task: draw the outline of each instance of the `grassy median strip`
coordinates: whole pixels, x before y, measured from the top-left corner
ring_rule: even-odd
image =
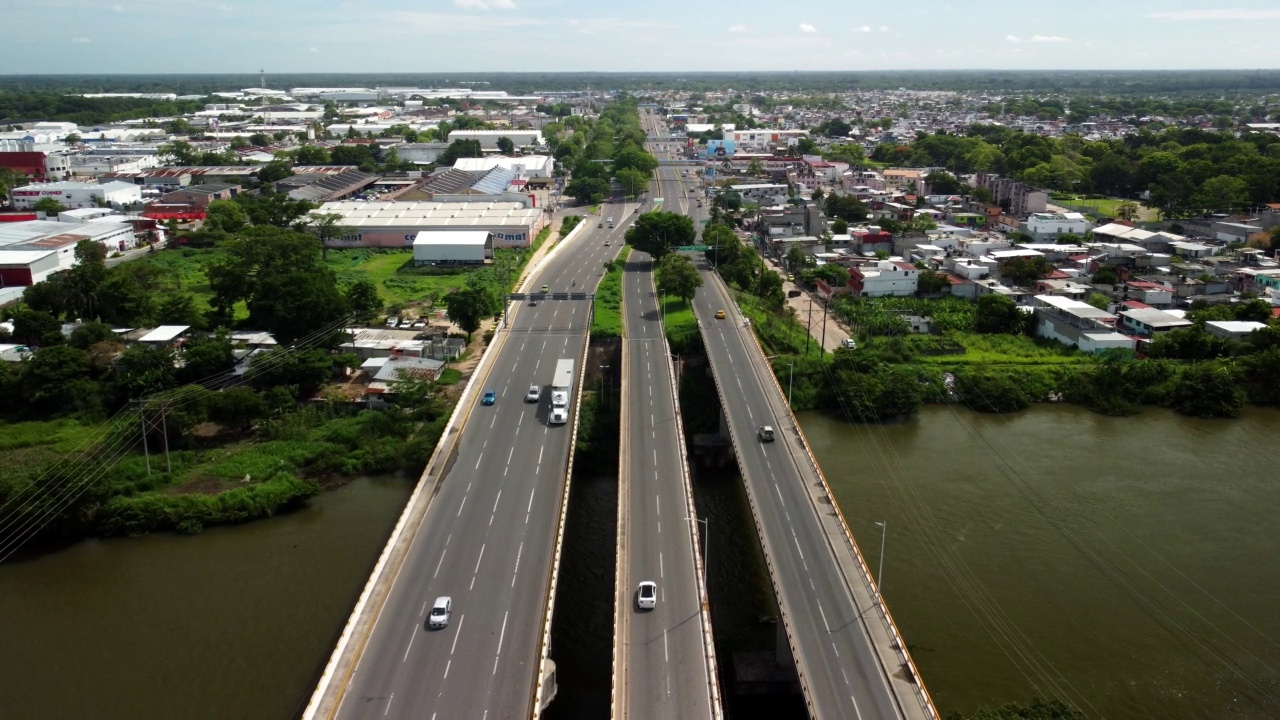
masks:
[[[591,328],[591,334],[594,339],[622,337],[622,317],[621,312],[623,268],[631,250],[630,246],[625,246],[619,254],[617,259],[610,264],[596,291]]]

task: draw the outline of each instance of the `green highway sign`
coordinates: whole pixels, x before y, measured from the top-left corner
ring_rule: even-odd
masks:
[[[679,246],[675,248],[676,251],[681,252],[688,252],[693,251],[700,252],[709,250],[711,246],[701,245],[691,245],[689,246]]]

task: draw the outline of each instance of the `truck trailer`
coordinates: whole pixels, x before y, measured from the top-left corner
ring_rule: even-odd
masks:
[[[561,359],[557,361],[551,388],[551,401],[552,407],[550,417],[550,424],[566,424],[568,417],[568,405],[572,390],[574,363],[573,359]]]

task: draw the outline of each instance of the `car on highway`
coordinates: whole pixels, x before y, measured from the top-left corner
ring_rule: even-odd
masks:
[[[532,306],[537,306],[538,302],[536,297],[531,297],[530,300],[529,305]]]
[[[544,294],[549,292],[549,285],[545,284],[541,286],[541,290]]]
[[[486,390],[483,396],[482,403],[487,406],[494,405],[496,402],[496,394],[494,390]]]
[[[655,582],[651,581],[643,581],[638,585],[637,596],[637,606],[643,610],[651,610],[656,608],[657,598],[657,586]]]
[[[428,617],[427,623],[429,629],[441,629],[447,626],[450,619],[452,608],[451,598],[448,596],[442,596],[435,599]]]
[[[715,317],[717,319],[726,319],[726,312],[722,309],[716,310]]]
[[[603,228],[604,226],[604,224],[602,220],[599,224],[598,222],[598,228]]]
[[[774,430],[771,426],[765,425],[758,428],[757,436],[760,442],[774,442]]]
[[[525,397],[525,401],[536,403],[540,401],[541,391],[540,387],[532,383]]]

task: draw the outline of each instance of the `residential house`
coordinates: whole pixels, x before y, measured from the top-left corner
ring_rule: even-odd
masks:
[[[1168,331],[1190,327],[1193,323],[1179,316],[1154,308],[1135,308],[1122,310],[1119,314],[1123,326],[1133,332],[1148,338]]]
[[[917,292],[919,271],[913,264],[903,261],[880,260],[870,267],[856,267],[849,270],[849,283],[852,293],[864,297],[901,296],[912,296]]]
[[[1117,316],[1077,300],[1053,295],[1036,295],[1033,299],[1033,310],[1036,321],[1036,335],[1053,339],[1068,345],[1074,345],[1086,352],[1094,352],[1114,348],[1134,349],[1136,341],[1115,331]]]
[[[1204,328],[1212,335],[1221,339],[1242,341],[1247,340],[1252,332],[1266,328],[1266,323],[1254,321],[1207,321]]]

